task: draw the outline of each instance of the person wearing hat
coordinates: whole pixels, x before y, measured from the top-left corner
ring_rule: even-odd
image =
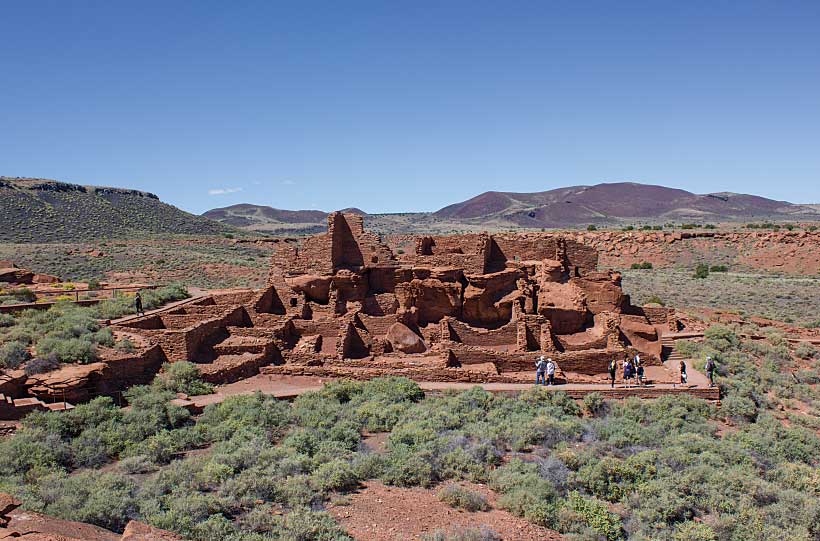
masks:
[[[714,373],[716,366],[714,361],[711,356],[707,356],[706,360],[705,369],[710,383],[710,387],[714,387]]]
[[[556,366],[552,359],[548,357],[546,365],[546,372],[548,380],[548,385],[555,385],[555,379],[554,381]]]
[[[536,368],[536,385],[540,384],[545,385],[546,381],[545,376],[547,364],[544,356],[540,356],[535,364]]]

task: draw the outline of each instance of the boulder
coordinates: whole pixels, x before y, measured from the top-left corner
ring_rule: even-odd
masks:
[[[45,274],[34,274],[34,275],[32,280],[34,284],[48,284],[57,283],[61,282],[60,278],[56,276]]]
[[[399,322],[390,326],[387,331],[386,336],[394,351],[398,351],[409,354],[418,353],[423,353],[427,349],[422,339],[407,326]]]
[[[643,316],[632,316],[622,315],[619,324],[621,333],[626,339],[630,345],[644,355],[650,357],[660,360],[662,344],[659,339],[657,329],[653,326]]]
[[[575,282],[563,283],[545,282],[541,284],[538,295],[538,313],[549,319],[554,334],[571,334],[583,331],[589,319],[589,314],[583,292]]]
[[[121,541],[182,541],[183,538],[170,532],[156,528],[141,522],[132,520],[127,525],[122,536]]]
[[[21,269],[14,267],[7,268],[0,268],[0,282],[15,284],[31,284],[34,277],[34,273],[26,269]]]
[[[499,272],[482,275],[469,275],[467,287],[464,292],[463,311],[463,320],[469,323],[490,325],[509,322],[512,314],[512,304],[521,296],[517,283],[519,278],[524,276],[519,269],[508,269]]]
[[[583,292],[588,310],[594,314],[610,311],[619,312],[626,303],[626,297],[621,287],[621,274],[612,272],[591,272],[580,278],[574,278],[570,281],[576,285]]]
[[[419,324],[425,324],[438,321],[443,317],[447,316],[458,317],[461,313],[461,299],[462,285],[458,282],[443,282],[439,280],[429,278],[427,279],[414,279],[410,281],[397,284],[395,291],[400,313],[411,312],[415,308]]]
[[[10,519],[6,516],[11,512],[22,505],[20,501],[8,494],[4,493],[0,493],[0,527],[5,527],[8,523]]]
[[[329,295],[330,285],[333,278],[330,276],[322,276],[307,274],[285,279],[287,283],[296,293],[304,293],[309,300],[323,304],[327,303],[329,299]]]

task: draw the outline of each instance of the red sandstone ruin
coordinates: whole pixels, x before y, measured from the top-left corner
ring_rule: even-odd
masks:
[[[334,376],[365,378],[389,374],[429,380],[480,382],[529,382],[535,357],[541,353],[553,357],[567,380],[570,374],[602,374],[609,360],[639,351],[649,363],[660,363],[661,346],[656,325],[670,326],[670,310],[633,307],[622,290],[618,273],[597,271],[598,251],[559,234],[426,236],[416,239],[415,253],[396,255],[375,235],[364,230],[362,216],[336,212],[328,217],[328,232],[297,242],[280,242],[272,258],[268,287],[260,291],[244,290],[211,295],[162,314],[134,319],[120,326],[120,330],[141,334],[170,361],[186,360],[199,363],[205,379],[215,382],[231,381],[258,373]]]
[[[100,363],[72,365],[51,372],[28,377],[20,370],[0,376],[0,418],[16,418],[32,409],[54,408],[53,402],[78,403],[102,394],[110,396],[132,385],[149,382],[165,362],[190,361],[196,363],[206,381],[225,384],[261,373],[366,379],[386,375],[400,375],[423,381],[531,383],[534,361],[539,354],[550,356],[558,364],[557,381],[578,382],[600,381],[610,360],[639,352],[648,364],[662,364],[659,331],[677,328],[673,309],[632,306],[621,288],[619,273],[597,270],[598,251],[568,235],[545,233],[490,235],[425,236],[415,239],[414,253],[396,254],[375,235],[364,230],[362,215],[336,213],[329,215],[327,233],[298,241],[280,241],[272,257],[268,286],[261,290],[229,290],[198,297],[154,314],[129,318],[111,326],[118,338],[128,337],[138,348],[132,353],[102,350]]]

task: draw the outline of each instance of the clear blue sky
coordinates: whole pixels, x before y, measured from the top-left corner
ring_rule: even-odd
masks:
[[[800,202],[820,202],[820,1],[533,2],[460,0],[286,2],[11,0],[0,3],[0,175],[45,177],[86,184],[116,185],[147,190],[182,208],[196,212],[240,202],[329,210],[355,205],[369,212],[433,210],[488,190],[530,192],[568,185],[627,180],[663,184],[699,192],[738,191]]]

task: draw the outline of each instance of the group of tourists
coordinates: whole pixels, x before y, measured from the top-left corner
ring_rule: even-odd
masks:
[[[555,385],[555,377],[556,365],[551,358],[544,359],[546,358],[541,355],[535,364],[536,368],[536,385],[540,384],[543,385]]]
[[[645,372],[644,365],[639,354],[636,354],[633,359],[627,358],[623,362],[622,368],[623,372],[623,379],[625,383],[633,382],[637,385],[641,386],[645,385]],[[608,368],[610,382],[613,389],[614,387],[618,368],[616,359],[612,359]]]
[[[644,364],[639,354],[635,353],[634,358],[627,358],[622,362],[623,380],[627,385],[633,381],[635,385],[642,386],[646,384]],[[536,370],[536,385],[555,385],[556,364],[551,358],[540,356],[535,364]],[[704,368],[709,381],[709,386],[714,387],[714,376],[716,369],[716,364],[711,356],[707,356]],[[612,359],[608,366],[608,371],[611,388],[614,388],[618,369],[618,363],[616,359]],[[688,384],[687,366],[684,360],[681,360],[679,365],[680,377],[680,385]]]

